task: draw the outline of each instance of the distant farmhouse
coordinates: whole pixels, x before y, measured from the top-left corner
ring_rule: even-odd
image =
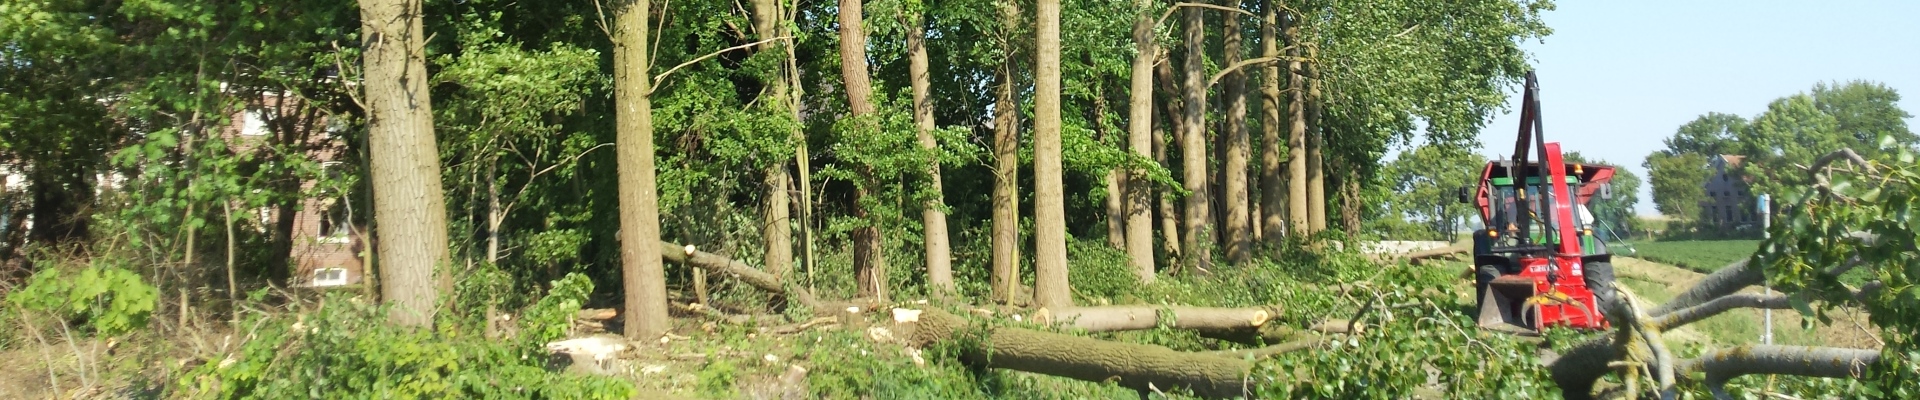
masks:
[[[1707,199],[1700,203],[1703,215],[1700,221],[1712,226],[1731,229],[1758,223],[1760,218],[1757,213],[1755,197],[1751,192],[1749,179],[1733,172],[1744,163],[1744,156],[1732,155],[1719,155],[1710,158],[1707,167],[1712,169],[1712,173],[1703,185]]]
[[[366,227],[348,224],[348,207],[338,197],[303,198],[292,214],[291,247],[290,255],[291,285],[318,287],[350,285],[362,282],[365,263],[360,254],[368,248]],[[299,99],[279,96],[267,93],[256,106],[237,111],[231,117],[232,123],[221,129],[221,135],[232,143],[237,151],[248,151],[268,141],[274,133],[268,124],[275,119],[277,110],[293,109]],[[336,174],[346,145],[339,134],[344,125],[329,122],[320,116],[320,129],[301,146],[308,157],[323,164],[328,174]],[[29,193],[27,179],[18,168],[0,164],[0,195],[8,193]],[[126,185],[126,176],[109,172],[96,175],[94,188],[98,193],[118,189]],[[279,207],[264,207],[253,211],[263,223],[253,227],[263,234],[280,220]],[[27,213],[18,213],[24,216],[17,229],[28,232],[35,222]],[[0,232],[12,226],[7,221],[16,213],[0,211]],[[318,182],[309,180],[301,182],[303,190],[313,189]]]

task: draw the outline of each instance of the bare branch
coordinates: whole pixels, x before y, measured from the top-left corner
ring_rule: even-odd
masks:
[[[1730,310],[1742,308],[1781,309],[1790,309],[1787,296],[1778,294],[1770,296],[1754,293],[1742,293],[1720,297],[1700,305],[1680,309],[1654,318],[1650,325],[1663,330],[1672,329],[1715,316]]]
[[[1164,24],[1165,20],[1171,16],[1182,7],[1190,7],[1214,9],[1219,10],[1240,13],[1256,19],[1260,17],[1250,12],[1236,8],[1210,4],[1200,3],[1184,3],[1177,3],[1170,7],[1158,18],[1154,24],[1156,27]]]
[[[657,89],[666,78],[676,71],[687,66],[718,56],[727,52],[756,46],[774,41],[790,39],[790,36],[780,36],[749,43],[730,47],[723,49],[698,57],[675,66],[660,74],[655,76],[654,80],[648,89],[647,95],[651,95],[653,91]]]

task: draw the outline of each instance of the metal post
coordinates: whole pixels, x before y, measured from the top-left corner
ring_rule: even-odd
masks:
[[[1760,194],[1757,198],[1756,210],[1759,218],[1763,235],[1763,239],[1770,237],[1770,215],[1769,196],[1766,194]],[[1763,318],[1764,330],[1761,339],[1764,344],[1771,345],[1773,337],[1773,322],[1771,308],[1763,310]],[[1763,284],[1766,296],[1771,296],[1772,292],[1769,284]]]

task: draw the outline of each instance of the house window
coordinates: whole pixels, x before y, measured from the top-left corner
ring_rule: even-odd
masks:
[[[1718,206],[1708,206],[1707,215],[1709,221],[1717,220],[1719,214]]]
[[[318,287],[339,286],[347,284],[347,274],[345,269],[336,267],[332,268],[323,268],[315,269],[312,281],[312,286]]]

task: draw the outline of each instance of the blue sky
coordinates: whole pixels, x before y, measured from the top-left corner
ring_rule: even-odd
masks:
[[[1562,148],[1630,167],[1638,176],[1647,176],[1639,164],[1681,125],[1707,112],[1725,112],[1752,118],[1776,98],[1809,90],[1817,82],[1861,79],[1882,82],[1903,94],[1902,109],[1920,116],[1920,21],[1920,1],[1564,1],[1542,16],[1555,33],[1522,46],[1532,53],[1540,83],[1546,140],[1562,142]],[[1518,124],[1518,112],[1498,114],[1480,136],[1482,153],[1490,156],[1511,153]],[[1657,215],[1644,184],[1637,209],[1644,215]],[[1920,128],[1910,117],[1910,129]]]

